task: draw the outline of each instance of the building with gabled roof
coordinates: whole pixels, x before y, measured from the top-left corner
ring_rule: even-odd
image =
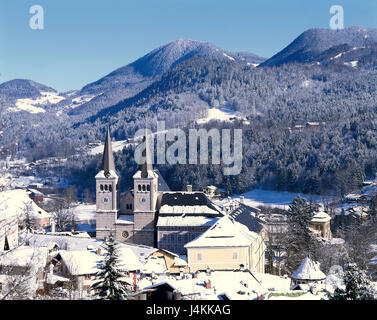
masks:
[[[253,272],[264,272],[265,260],[265,254],[264,231],[263,222],[254,215],[254,209],[239,202],[239,206],[227,215],[221,218],[211,227],[201,235],[184,246],[187,250],[188,261],[190,272],[194,272],[198,270],[205,270],[209,268],[213,270],[222,270],[247,269]]]

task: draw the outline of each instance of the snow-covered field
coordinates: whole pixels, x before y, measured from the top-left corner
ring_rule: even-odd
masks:
[[[240,119],[244,119],[240,113],[231,109],[230,107],[222,107],[220,108],[210,108],[208,111],[208,116],[205,118],[197,120],[198,125],[199,124],[206,123],[212,120],[226,121],[230,121],[235,118]]]
[[[53,92],[41,92],[42,95],[43,96],[37,99],[18,99],[17,98],[16,107],[7,109],[14,112],[21,111],[26,111],[33,114],[43,113],[47,112],[40,106],[43,106],[51,104],[55,104],[65,99],[57,93]]]
[[[119,141],[113,141],[112,144],[112,148],[113,152],[117,152],[123,150],[123,148],[132,145],[136,144],[128,142],[128,140],[121,140]],[[104,144],[102,144],[98,146],[91,149],[90,150],[88,153],[88,154],[93,155],[102,154],[104,150]]]
[[[289,205],[291,204],[292,200],[298,196],[300,196],[308,200],[308,201],[312,200],[320,202],[326,197],[315,195],[308,195],[299,193],[295,193],[282,191],[273,191],[267,190],[255,189],[241,195],[237,195],[233,196],[233,200],[234,199],[240,200],[240,196],[244,196],[244,200],[245,204],[252,206],[269,205],[267,206],[275,207],[283,209],[288,209]]]

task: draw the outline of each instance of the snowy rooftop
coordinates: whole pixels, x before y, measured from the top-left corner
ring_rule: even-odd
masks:
[[[29,241],[30,245],[34,245],[38,247],[51,247],[52,244],[58,244],[59,248],[65,250],[71,250],[76,251],[87,250],[88,246],[89,246],[95,250],[100,247],[103,251],[104,241],[91,238],[83,238],[67,236],[55,236],[47,234],[31,234],[27,235],[23,235],[24,239]],[[147,257],[158,249],[151,247],[126,243],[120,243],[119,246],[120,247],[130,248],[138,257]]]
[[[253,208],[241,204],[240,207],[235,210],[231,213],[221,218],[209,229],[197,238],[185,245],[186,248],[203,247],[221,247],[244,246],[248,246],[256,239],[263,228],[260,220],[252,215],[250,210]]]
[[[116,172],[112,170],[109,171],[110,175],[107,177],[105,176],[104,171],[105,170],[101,170],[95,177],[96,178],[118,178],[118,176]]]
[[[313,261],[308,257],[306,257],[301,264],[297,270],[293,273],[291,277],[294,279],[303,280],[322,280],[326,278],[326,275],[320,270],[319,263],[317,263]]]
[[[0,264],[4,266],[11,266],[26,267],[31,266],[37,268],[43,268],[47,261],[48,250],[44,247],[39,248],[26,246],[22,246],[10,251],[6,251],[0,254]]]
[[[202,300],[208,299],[215,300],[219,299],[221,295],[226,295],[229,299],[238,300],[251,300],[256,299],[259,295],[264,294],[271,290],[289,291],[290,285],[290,279],[278,276],[260,273],[251,273],[247,271],[215,271],[208,275],[204,272],[199,273],[197,278],[190,277],[185,279],[178,279],[175,277],[161,277],[153,283],[149,281],[139,282],[140,288],[146,290],[155,288],[163,284],[167,284],[174,289],[179,291],[184,296],[192,297],[195,296]],[[211,280],[211,288],[207,290],[204,286],[204,281]]]
[[[331,218],[328,214],[321,210],[321,211],[315,213],[311,220],[312,222],[316,222],[323,223],[327,222],[331,220]]]
[[[157,227],[170,227],[172,226],[177,227],[190,226],[194,227],[197,226],[211,226],[217,222],[219,218],[210,218],[202,216],[159,216],[158,218]]]
[[[75,275],[92,274],[96,273],[99,269],[98,268],[101,264],[105,256],[104,255],[105,251],[103,248],[100,256],[96,252],[87,250],[73,251],[69,251],[63,250],[58,252],[64,262],[68,268],[71,274]],[[143,266],[137,257],[131,249],[119,247],[119,266],[124,270],[134,271],[135,270],[139,270],[143,268]]]
[[[130,225],[134,224],[134,215],[119,215],[118,220],[117,218],[116,224],[125,224]]]
[[[30,217],[34,219],[49,218],[52,216],[51,215],[39,207],[37,205],[34,201],[29,198],[29,194],[26,190],[21,189],[9,190],[0,192],[0,220],[8,218],[12,216],[17,216],[24,219],[27,209]]]

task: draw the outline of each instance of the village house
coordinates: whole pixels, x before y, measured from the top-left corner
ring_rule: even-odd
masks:
[[[252,272],[264,272],[265,264],[265,235],[262,221],[254,215],[254,208],[244,205],[241,202],[237,208],[227,215],[219,219],[214,225],[201,235],[186,245],[188,261],[190,272],[194,272],[198,270],[205,270],[209,268],[212,270],[229,270],[246,269]]]
[[[57,253],[52,261],[54,272],[54,274],[58,275],[70,280],[75,290],[82,293],[84,295],[91,295],[95,293],[91,287],[96,281],[96,275],[99,270],[100,272],[99,266],[103,263],[104,255],[104,249],[98,248],[96,251],[88,250],[80,250],[72,251],[62,250]],[[130,248],[119,248],[120,269],[128,274],[127,279],[123,279],[128,282],[131,288],[136,284],[136,276],[143,267],[138,258]]]
[[[14,281],[18,281],[28,286],[31,293],[36,293],[44,289],[44,285],[46,273],[46,269],[48,253],[48,249],[45,247],[37,247],[21,246],[7,252],[0,253],[0,281],[3,292],[7,290],[9,286],[11,286]]]
[[[330,228],[330,222],[331,218],[328,214],[321,210],[317,212],[316,212],[312,218],[311,221],[311,227],[314,233],[322,238],[327,240],[331,240],[332,236]]]

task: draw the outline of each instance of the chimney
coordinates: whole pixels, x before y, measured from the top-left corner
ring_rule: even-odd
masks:
[[[54,220],[51,222],[51,232],[55,233],[56,231],[56,224]]]
[[[228,199],[228,202],[231,202],[231,197],[229,195],[227,199]]]
[[[188,192],[192,192],[193,190],[192,185],[187,185],[187,190]]]
[[[244,196],[240,196],[240,198],[239,202],[242,204],[244,204]]]
[[[97,255],[101,255],[101,249],[99,248],[97,248],[96,253]]]
[[[208,278],[208,280],[204,281],[204,285],[206,289],[211,289],[211,282]]]

